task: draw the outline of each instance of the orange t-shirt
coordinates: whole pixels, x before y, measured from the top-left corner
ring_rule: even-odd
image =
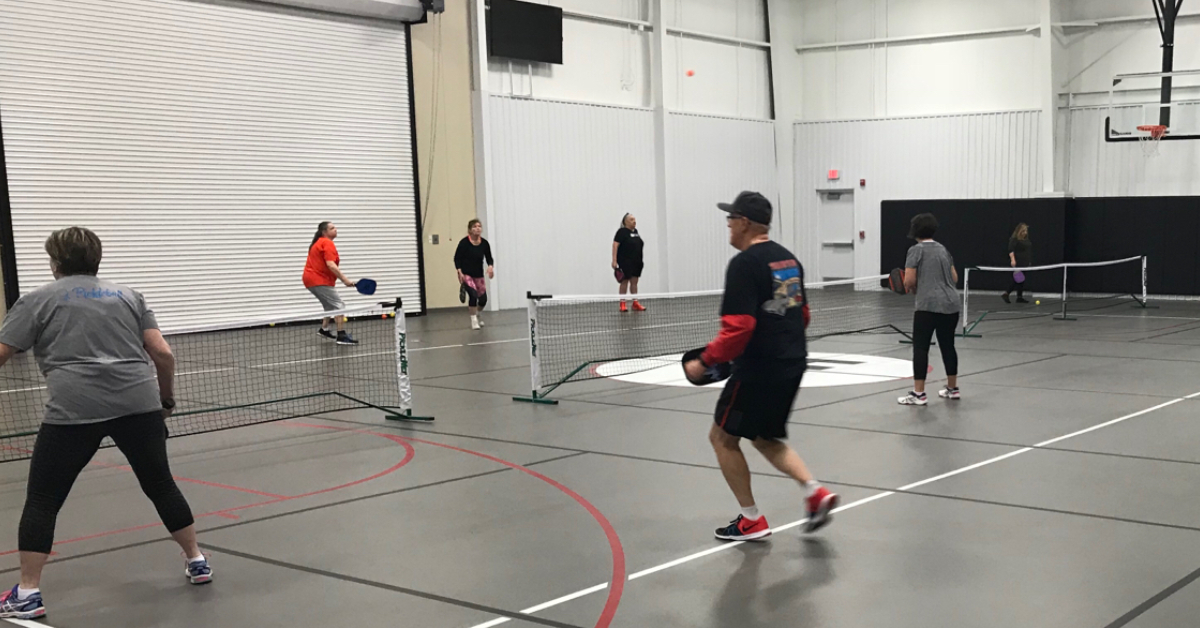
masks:
[[[309,251],[303,275],[303,281],[306,288],[317,286],[335,286],[337,278],[327,265],[328,260],[340,265],[340,258],[333,241],[322,236],[317,242],[312,245]]]

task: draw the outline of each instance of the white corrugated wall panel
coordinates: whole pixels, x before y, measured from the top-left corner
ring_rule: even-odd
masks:
[[[822,122],[800,122],[795,125],[796,219],[797,256],[806,264],[814,281],[820,279],[819,189],[851,187],[855,190],[856,230],[866,231],[866,238],[855,243],[855,275],[873,275],[880,271],[880,203],[884,200],[924,199],[1029,198],[1043,189],[1038,144],[1040,113],[1032,110],[981,114]],[[827,170],[841,170],[840,181],[827,182]]]
[[[625,212],[635,213],[645,245],[646,270],[640,288],[645,293],[659,290],[662,269],[656,267],[658,246],[663,236],[656,223],[653,113],[647,110],[494,97],[490,101],[492,201],[496,224],[488,225],[488,235],[495,252],[499,305],[503,308],[524,307],[526,291],[545,294],[604,294],[618,291],[610,267],[612,241]]]
[[[1164,141],[1160,143],[1158,157],[1146,157],[1138,143],[1109,143],[1104,140],[1104,119],[1110,110],[1103,108],[1082,108],[1070,110],[1069,175],[1069,190],[1078,197],[1137,196],[1177,196],[1200,195],[1200,141]],[[1116,107],[1111,114],[1119,119],[1120,126],[1125,129],[1143,122],[1143,107]],[[1180,105],[1175,116],[1188,116],[1193,109],[1200,112],[1200,104]]]
[[[724,215],[715,207],[718,202],[730,202],[743,190],[758,191],[772,201],[778,213],[778,185],[775,150],[774,122],[725,118],[675,113],[669,116],[668,177],[669,181],[668,234],[672,291],[686,291],[719,289],[723,286],[725,266],[736,251],[729,245]]]
[[[0,97],[20,282],[24,293],[51,279],[42,245],[51,230],[78,223],[96,230],[105,243],[101,276],[143,290],[164,326],[204,324],[314,311],[320,307],[300,281],[309,243],[319,220],[336,222],[344,271],[353,278],[368,276],[379,281],[379,297],[403,297],[410,311],[422,307],[421,300],[406,33],[402,25],[321,15],[249,3],[172,0],[6,0],[0,3]],[[349,306],[375,301],[343,288]]]

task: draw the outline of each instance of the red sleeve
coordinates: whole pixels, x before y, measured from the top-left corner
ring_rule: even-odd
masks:
[[[717,337],[707,347],[701,358],[702,362],[708,366],[732,361],[743,353],[751,339],[756,325],[756,317],[749,315],[726,315],[721,317],[721,330]]]
[[[331,261],[335,263],[339,263],[338,255],[336,247],[332,241],[325,239],[321,242],[321,252],[323,259],[327,262]]]

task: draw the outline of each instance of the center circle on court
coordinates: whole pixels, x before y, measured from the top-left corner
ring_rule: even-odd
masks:
[[[878,383],[910,378],[912,374],[912,361],[888,357],[852,354],[811,352],[808,356],[808,369],[802,381],[802,388],[834,387]],[[598,365],[593,369],[596,375],[624,382],[647,385],[694,387],[685,377],[681,364],[682,354],[671,354],[656,357],[614,361]],[[708,385],[714,389],[724,387],[724,381]]]

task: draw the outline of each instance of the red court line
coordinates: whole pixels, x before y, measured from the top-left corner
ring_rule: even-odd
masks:
[[[210,487],[246,493],[264,497],[275,498],[286,498],[287,496],[264,492],[242,487],[207,481],[191,478],[173,475],[172,477],[177,481],[195,484]],[[103,468],[118,469],[132,472],[132,468],[128,465],[117,465],[93,461],[88,464]]]
[[[210,517],[239,518],[232,512],[294,500],[343,489],[377,479],[393,473],[411,462],[415,455],[415,450],[411,444],[391,435],[346,428],[319,426],[311,426],[352,433],[371,435],[390,440],[402,446],[405,450],[405,456],[401,461],[385,470],[371,476],[332,487],[294,496],[280,496],[265,501],[194,515],[195,519]],[[104,537],[117,535],[162,526],[161,522],[156,522],[93,534],[54,542],[55,547]],[[0,557],[18,553],[18,549],[0,552]]]
[[[439,447],[483,458],[514,469],[545,482],[573,499],[591,515],[603,530],[610,546],[610,552],[612,556],[612,574],[609,587],[609,595],[594,628],[608,628],[613,621],[622,596],[626,577],[626,560],[622,545],[616,530],[599,509],[573,490],[555,480],[526,467],[486,454],[430,441],[405,437],[414,442]]]
[[[206,481],[185,477],[173,475],[172,477],[177,481],[196,484],[210,487],[247,493],[265,497],[278,498],[283,498],[285,496],[268,493],[242,487]],[[132,468],[127,465],[117,465],[100,462],[94,460],[89,462],[89,466],[94,466],[103,468],[124,470],[132,472]],[[32,456],[33,450],[5,445],[0,445],[0,449],[18,452]]]
[[[622,596],[627,577],[625,553],[617,532],[601,511],[582,496],[556,480],[521,465],[484,453],[421,439],[335,426],[298,423],[289,421],[276,424],[317,429],[322,429],[375,436],[389,440],[404,447],[406,453],[402,460],[388,469],[371,476],[333,487],[293,496],[285,496],[274,499],[197,515],[196,518],[215,516],[229,518],[233,512],[317,495],[343,489],[371,481],[393,473],[408,464],[415,456],[415,450],[411,444],[413,442],[463,453],[485,459],[521,472],[548,484],[571,498],[588,512],[602,529],[609,544],[612,558],[612,573],[609,586],[609,595],[594,628],[608,628],[613,621]],[[161,526],[160,522],[94,534],[57,542],[56,546]],[[0,557],[13,554],[14,550],[0,553]]]

